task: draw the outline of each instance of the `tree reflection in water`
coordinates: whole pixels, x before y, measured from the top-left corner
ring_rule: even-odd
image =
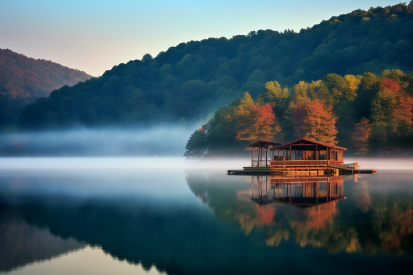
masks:
[[[369,194],[368,187],[368,181],[360,179],[356,176],[340,177],[303,177],[293,178],[274,176],[259,176],[237,177],[239,185],[231,184],[232,190],[227,186],[217,190],[212,178],[204,182],[192,182],[192,176],[187,177],[188,183],[195,194],[201,190],[209,194],[209,205],[220,219],[231,222],[235,227],[239,227],[247,236],[253,231],[265,236],[267,246],[278,246],[283,240],[287,241],[291,238],[302,247],[306,246],[323,247],[330,253],[347,252],[347,253],[358,252],[369,254],[380,252],[389,253],[395,255],[412,252],[413,239],[413,207],[411,197],[401,196],[390,196],[386,199],[380,198],[375,199],[374,195],[382,197],[387,193]],[[344,194],[351,195],[351,199],[340,201],[348,198]],[[227,195],[215,193],[222,192]]]
[[[132,176],[133,184],[124,189],[130,193],[114,197],[112,189],[103,196],[94,196],[96,189],[87,196],[76,195],[93,182],[98,182],[100,189],[104,179],[100,176],[73,178],[66,185],[59,177],[47,184],[43,193],[31,178],[27,184],[15,184],[6,177],[0,183],[0,234],[6,232],[16,224],[13,220],[4,218],[4,213],[11,211],[21,217],[23,228],[41,228],[40,233],[48,232],[46,241],[56,238],[50,254],[72,249],[72,244],[62,240],[74,240],[76,244],[96,246],[117,259],[124,260],[131,264],[139,263],[148,270],[154,265],[161,271],[173,274],[209,274],[226,273],[249,274],[273,274],[275,270],[281,273],[317,273],[321,265],[328,270],[336,269],[343,262],[349,263],[334,272],[340,274],[365,273],[363,268],[357,270],[354,266],[368,267],[371,272],[379,274],[391,270],[399,273],[411,265],[413,241],[413,188],[410,182],[410,176],[362,177],[356,183],[352,177],[332,178],[317,182],[312,178],[294,182],[272,177],[254,178],[251,185],[251,177],[239,176],[232,177],[218,173],[190,170],[181,181],[188,195],[184,199],[180,196],[173,197],[167,188],[170,181],[163,185],[156,182],[139,182]],[[12,240],[9,246],[27,254],[44,245],[22,246],[27,234],[32,234],[33,230],[24,230]],[[129,192],[135,184],[147,187],[153,199],[139,190],[134,193]],[[55,186],[67,186],[71,192],[56,192]],[[359,204],[359,199],[368,197],[369,204]],[[41,258],[35,257],[25,261],[20,261],[13,266]],[[34,191],[25,194],[22,190],[31,187]],[[110,182],[109,186],[119,187],[119,182]],[[81,185],[73,185],[81,179],[85,179]],[[396,179],[396,184],[388,184]],[[54,247],[65,248],[58,251]]]

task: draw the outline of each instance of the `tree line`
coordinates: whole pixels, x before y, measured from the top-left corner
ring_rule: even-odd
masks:
[[[282,32],[267,30],[252,31],[247,35],[237,35],[230,38],[212,38],[180,44],[160,53],[155,58],[148,54],[141,59],[118,65],[107,71],[100,77],[88,80],[72,87],[64,87],[55,91],[47,98],[41,98],[34,104],[28,105],[21,114],[18,125],[21,130],[41,130],[55,128],[65,128],[81,125],[88,127],[96,127],[110,125],[124,125],[132,126],[153,123],[171,123],[200,120],[218,107],[224,105],[248,91],[253,99],[266,90],[265,86],[268,81],[275,80],[282,86],[287,85],[292,86],[301,81],[310,83],[330,73],[341,75],[360,75],[367,71],[378,74],[387,69],[413,70],[413,5],[400,4],[392,6],[371,8],[367,11],[357,10],[347,14],[333,17],[309,28],[295,32],[289,29]]]
[[[257,140],[269,140],[279,142],[290,141],[304,137],[332,144],[338,144],[351,150],[358,154],[393,152],[399,154],[410,152],[413,148],[413,72],[405,73],[399,70],[385,70],[379,76],[369,72],[362,75],[345,75],[329,74],[320,80],[309,82],[301,81],[290,88],[286,86],[282,87],[276,80],[265,83],[265,92],[259,95],[255,101],[247,91],[242,98],[234,100],[227,106],[219,108],[208,122],[193,133],[187,142],[185,156],[192,157],[199,157],[207,154],[214,155],[238,152],[248,144]]]

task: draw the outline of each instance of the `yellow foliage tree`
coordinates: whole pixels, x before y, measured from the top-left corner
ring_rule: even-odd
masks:
[[[305,137],[307,138],[314,139],[318,141],[333,144],[337,144],[336,135],[338,132],[335,126],[336,121],[331,112],[327,110],[322,102],[316,99],[306,106],[307,115],[304,121],[308,130],[308,131]]]
[[[309,84],[303,81],[301,81],[293,87],[292,92],[293,90],[292,99],[292,103],[295,105],[299,104],[304,105],[305,105],[311,102],[311,100],[308,95],[308,88]]]

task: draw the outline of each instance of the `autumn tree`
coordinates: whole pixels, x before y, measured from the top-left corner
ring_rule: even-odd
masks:
[[[327,110],[322,102],[316,99],[306,106],[307,115],[304,121],[308,130],[305,136],[307,138],[315,139],[315,140],[332,144],[337,144],[336,137],[337,132],[335,125],[336,121],[331,112]]]
[[[307,87],[309,96],[310,96],[311,100],[318,99],[324,102],[325,106],[330,109],[333,108],[333,97],[327,87],[322,80],[317,80],[319,81],[313,81],[312,83],[308,83]]]
[[[404,95],[399,98],[399,102],[395,110],[395,117],[406,124],[410,126],[413,124],[413,98],[412,96]]]
[[[370,135],[371,126],[368,122],[370,121],[366,118],[362,118],[360,122],[354,125],[354,126],[356,130],[353,134],[352,137],[353,144],[357,151],[356,154],[360,154],[364,155],[369,151],[368,144],[368,139]]]
[[[413,141],[413,97],[406,94],[399,96],[397,105],[395,108],[394,114],[395,120],[393,130],[394,130],[398,145],[401,145],[409,147]]]
[[[292,104],[297,104],[305,105],[309,103],[310,103],[311,100],[308,94],[308,86],[309,84],[303,81],[300,81],[299,83],[293,86],[292,93]]]
[[[274,113],[270,105],[268,104],[263,105],[255,104],[249,94],[245,93],[243,98],[241,99],[241,103],[234,113],[236,120],[236,128],[237,140],[243,140],[254,141],[262,139],[263,140],[272,140],[276,134],[280,133],[280,128],[276,122]]]
[[[265,84],[265,92],[258,98],[263,100],[263,103],[267,103],[273,106],[277,106],[279,108],[284,108],[286,100],[287,100],[290,94],[289,95],[288,87],[281,88],[280,84],[276,81],[270,81]]]
[[[361,81],[362,77],[362,76],[347,75],[344,77],[347,82],[348,86],[348,90],[345,96],[348,100],[352,101],[357,95],[357,90]]]
[[[390,90],[393,94],[395,96],[399,95],[397,94],[400,89],[400,84],[397,82],[387,78],[388,79],[384,79],[380,85],[380,90],[384,90],[386,89]]]

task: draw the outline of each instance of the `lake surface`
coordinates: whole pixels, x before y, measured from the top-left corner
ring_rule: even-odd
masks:
[[[338,274],[385,274],[392,273],[411,274],[413,265],[413,171],[378,170],[376,175],[368,175],[290,179],[277,177],[227,176],[225,170],[239,168],[246,163],[227,160],[207,163],[187,163],[181,158],[156,159],[112,158],[2,158],[0,164],[0,273],[15,274],[232,274],[316,273],[331,272]]]

